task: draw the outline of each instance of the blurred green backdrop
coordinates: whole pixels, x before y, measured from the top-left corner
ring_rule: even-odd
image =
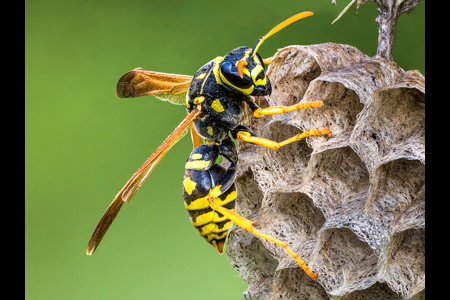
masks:
[[[338,0],[337,7],[328,0],[287,0],[269,1],[243,0],[213,1],[69,0],[65,1],[27,0],[25,37],[26,89],[26,141],[25,272],[26,299],[241,299],[246,284],[233,269],[225,254],[221,256],[201,238],[190,224],[182,199],[182,180],[185,162],[191,150],[190,138],[185,138],[168,153],[129,205],[125,205],[96,253],[91,257],[84,255],[88,240],[99,218],[120,188],[186,115],[184,108],[159,101],[152,97],[120,100],[115,97],[115,84],[122,74],[138,66],[157,71],[193,75],[204,63],[241,45],[252,47],[256,40],[281,21],[297,12],[311,10],[315,15],[288,27],[266,41],[259,51],[263,58],[270,56],[279,48],[293,44],[312,44],[330,42],[352,44],[370,56],[375,55],[377,42],[376,5],[372,2],[362,5],[358,13],[352,8],[334,25],[330,24],[349,1]],[[425,74],[424,18],[425,4],[421,3],[415,11],[400,18],[396,32],[395,61],[406,70],[418,69]]]

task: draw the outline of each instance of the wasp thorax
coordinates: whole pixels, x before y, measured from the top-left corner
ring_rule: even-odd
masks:
[[[228,89],[247,95],[270,95],[271,91],[271,87],[270,82],[266,76],[264,68],[265,67],[262,59],[258,54],[252,55],[252,49],[247,47],[240,47],[233,50],[223,58],[220,67],[220,78]]]

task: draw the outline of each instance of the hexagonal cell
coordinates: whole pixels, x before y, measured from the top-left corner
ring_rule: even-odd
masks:
[[[302,260],[307,262],[317,237],[317,233],[323,225],[325,221],[323,214],[315,207],[311,199],[306,195],[302,193],[275,193],[266,195],[263,201],[261,209],[261,219],[256,223],[257,229],[268,235],[272,236],[289,244],[293,251],[300,255]],[[274,256],[280,263],[278,268],[294,267],[299,268],[297,262],[280,246],[268,241],[263,241],[264,245],[272,252]]]
[[[381,275],[381,280],[385,281],[389,287],[403,297],[408,298],[419,296],[424,292],[425,284],[425,229],[410,229],[398,233],[393,236],[385,265]]]
[[[373,94],[371,99],[364,108],[360,115],[356,125],[350,142],[352,147],[363,159],[371,172],[380,165],[399,158],[415,159],[425,163],[425,94],[417,89],[400,87],[394,84],[394,87],[379,89]]]
[[[376,282],[378,269],[378,257],[367,243],[360,240],[350,229],[344,228],[330,228],[320,230],[319,235],[319,241],[314,250],[314,266],[319,268],[320,283],[331,296],[338,297],[342,296],[356,290],[366,289]]]
[[[365,202],[367,193],[369,186],[369,175],[367,169],[356,153],[349,147],[344,147],[325,151],[311,155],[311,159],[308,164],[307,171],[304,178],[304,191],[311,197],[315,204],[324,214],[327,218],[337,213],[341,215],[361,211]]]
[[[304,57],[303,59],[295,64],[290,65],[291,70],[277,70],[276,67],[272,69],[273,64],[269,65],[268,76],[271,80],[272,88],[272,94],[270,98],[269,103],[274,106],[277,105],[291,105],[299,102],[302,98],[312,80],[320,76],[321,72],[320,68],[316,61],[308,57]],[[290,93],[288,98],[287,96],[287,92],[292,90],[296,90],[295,94]],[[293,69],[297,66],[302,66],[299,68]],[[278,64],[277,66],[288,66]],[[291,78],[293,75],[293,81]]]
[[[278,52],[269,66],[267,73],[272,85],[272,93],[269,102],[272,106],[283,105],[291,105],[299,102],[302,98],[310,82],[321,74],[321,70],[316,60],[308,54],[300,55],[297,54],[303,50],[297,49],[290,49],[284,48],[287,50]],[[294,95],[291,91],[295,91]]]
[[[412,206],[414,201],[425,201],[424,197],[415,198],[425,183],[425,167],[419,160],[414,160],[398,159],[382,165],[375,170],[374,174],[371,178],[371,187],[368,194],[367,202],[363,211],[377,219],[377,222],[390,229],[392,233],[394,223],[398,222],[403,214]],[[419,203],[415,203],[414,208],[415,206],[419,212],[421,207]],[[424,219],[424,214],[421,215]]]
[[[264,190],[268,192],[277,192],[275,191],[286,192],[297,191],[301,189],[302,182],[302,178],[312,151],[308,146],[304,139],[282,147],[276,150],[260,147],[260,154],[262,159],[251,167],[260,184],[263,182],[267,182]],[[275,122],[266,127],[263,131],[263,137],[280,142],[301,133],[299,129],[293,126],[285,125],[280,122]]]
[[[325,103],[322,107],[311,109],[305,109],[297,111],[290,123],[304,130],[315,128],[329,128],[332,132],[332,139],[336,140],[340,140],[342,135],[346,135],[347,133],[352,131],[357,119],[357,115],[362,111],[363,106],[357,94],[352,90],[347,88],[342,84],[338,82],[333,82],[323,81],[319,78],[312,82],[301,103],[321,100]],[[324,143],[322,139],[309,139],[308,141],[315,151],[317,147]],[[348,139],[343,142],[347,143]]]
[[[381,88],[392,85],[395,80],[402,76],[404,72],[396,63],[388,61],[375,59],[366,58],[354,64],[344,68],[335,69],[331,72],[322,75],[317,79],[330,82],[339,82],[347,88],[354,91],[360,99],[361,103],[366,104],[367,102],[374,93]]]

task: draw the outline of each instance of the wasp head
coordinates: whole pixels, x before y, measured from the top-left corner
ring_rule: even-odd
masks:
[[[240,47],[235,49],[225,56],[221,62],[218,72],[221,80],[228,89],[239,92],[245,95],[249,95],[262,96],[271,94],[271,84],[264,71],[264,63],[263,61],[257,52],[262,43],[269,37],[294,22],[303,18],[314,15],[312,12],[301,12],[287,19],[271,29],[268,33],[258,40],[253,49],[245,47]]]
[[[252,49],[247,47],[240,47],[233,50],[225,56],[220,64],[219,71],[220,78],[227,89],[247,95],[262,96],[271,94],[271,84],[265,73],[265,65],[258,53],[252,54]]]

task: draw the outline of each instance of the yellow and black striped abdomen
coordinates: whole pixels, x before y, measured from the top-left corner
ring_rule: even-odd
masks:
[[[209,193],[210,189],[214,188],[215,183],[222,177],[226,170],[219,165],[214,164],[209,170],[197,170],[187,169],[183,180],[185,206],[188,211],[192,225],[197,229],[199,233],[207,242],[211,244],[222,254],[225,242],[232,224],[232,221],[223,215],[213,210],[210,206],[206,198],[207,194]],[[214,200],[217,204],[230,210],[234,211],[237,192],[234,183],[227,191]]]

